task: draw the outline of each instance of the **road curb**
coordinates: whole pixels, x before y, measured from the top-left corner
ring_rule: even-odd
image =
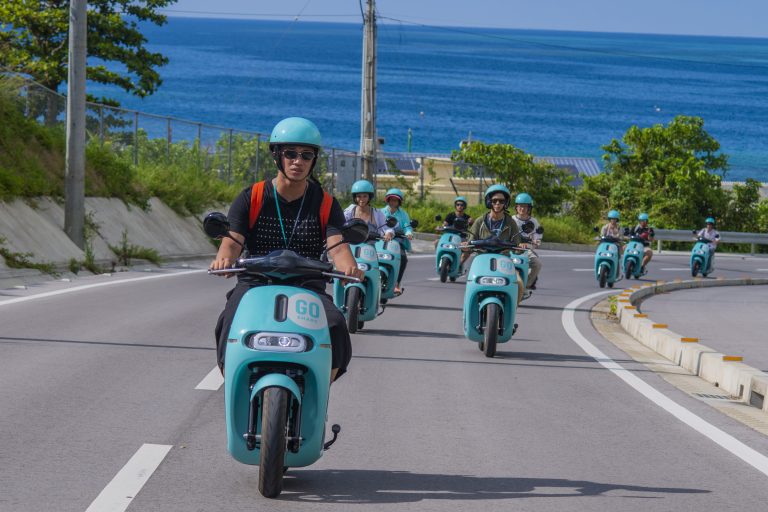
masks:
[[[659,293],[665,293],[678,290],[722,286],[768,285],[768,278],[745,277],[728,279],[722,278],[711,280],[699,278],[688,280],[679,279],[669,282],[661,282],[629,288],[616,296],[617,302],[616,314],[623,329],[637,341],[683,368],[720,388],[740,401],[758,408],[768,414],[768,403],[765,399],[768,388],[768,374],[760,370],[738,361],[724,359],[727,355],[699,343],[697,339],[686,337],[672,330],[665,324],[658,323],[639,312],[638,308],[644,299]]]

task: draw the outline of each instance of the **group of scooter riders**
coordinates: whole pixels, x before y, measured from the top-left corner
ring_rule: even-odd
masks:
[[[404,233],[402,260],[395,290],[399,295],[413,232],[408,214],[402,207],[404,196],[401,190],[394,188],[387,191],[385,198],[387,206],[379,210],[371,207],[375,187],[363,179],[352,186],[353,203],[343,210],[336,199],[323,191],[320,184],[312,174],[321,148],[321,135],[315,124],[304,118],[293,117],[282,120],[274,128],[270,138],[270,150],[279,172],[274,179],[247,187],[234,201],[228,213],[231,238],[224,238],[216,256],[209,266],[210,271],[231,268],[245,248],[251,256],[262,256],[276,250],[291,250],[306,258],[320,259],[326,246],[331,248],[328,253],[338,271],[348,276],[359,279],[363,276],[347,244],[342,243],[341,229],[347,219],[361,219],[386,240],[391,240],[399,227]],[[535,289],[542,264],[533,250],[541,245],[542,235],[536,232],[522,233],[522,224],[531,221],[537,229],[540,223],[531,215],[534,201],[528,193],[519,193],[514,200],[515,216],[507,212],[513,195],[505,185],[497,184],[489,187],[485,194],[486,213],[472,222],[462,246],[461,265],[465,263],[470,254],[469,242],[494,236],[506,241],[517,241],[520,248],[529,250],[530,268],[527,293]],[[303,282],[302,286],[315,292],[321,297],[327,318],[333,346],[333,380],[344,373],[351,357],[351,343],[342,314],[325,291],[325,281],[316,279]],[[237,306],[247,290],[265,283],[239,274],[237,285],[227,295],[227,302],[215,328],[219,367],[223,369],[227,338]],[[645,248],[642,263],[643,272],[653,256],[649,245],[654,239],[654,229],[648,226],[648,214],[641,213],[631,233],[643,239]],[[620,239],[623,234],[619,225],[619,211],[611,210],[600,234]],[[467,200],[458,196],[454,202],[455,210],[445,218],[444,225],[450,225],[457,219],[473,220],[466,214]],[[707,226],[698,235],[710,241],[710,251],[714,251],[719,240],[713,218],[707,218]],[[390,216],[397,220],[396,226],[388,226],[386,220]]]

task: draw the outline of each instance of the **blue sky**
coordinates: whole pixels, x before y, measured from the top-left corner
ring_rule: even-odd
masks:
[[[768,37],[768,0],[464,0],[376,0],[379,16],[411,22],[435,25],[588,31]],[[301,13],[305,21],[340,21],[360,23],[360,0],[282,0],[278,1],[248,0],[180,0],[167,11],[172,15],[196,15],[192,11],[203,13],[239,13],[241,18],[290,19]]]

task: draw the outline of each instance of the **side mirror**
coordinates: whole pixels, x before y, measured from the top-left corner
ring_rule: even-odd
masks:
[[[344,224],[341,231],[342,235],[344,241],[351,244],[360,244],[366,242],[368,238],[369,230],[368,223],[360,219],[351,219]]]
[[[466,219],[462,218],[458,218],[453,222],[453,227],[458,230],[466,230],[467,228],[467,223]]]
[[[624,236],[629,236],[630,234],[630,229],[627,227],[625,227],[623,233],[624,231]]]
[[[392,228],[394,228],[398,223],[397,219],[395,217],[391,217],[391,216],[387,218],[386,222],[386,226]]]
[[[692,230],[693,235],[694,234],[696,234],[699,232],[696,230]]]
[[[412,220],[410,224],[411,227],[413,228],[417,228],[419,224],[418,220]]]
[[[533,233],[535,229],[535,224],[531,221],[530,220],[524,222],[521,227],[522,231],[527,234]]]
[[[540,235],[544,233],[544,228],[542,226],[538,226],[540,227],[536,228],[535,232]]]
[[[593,230],[596,234],[597,233],[601,230],[596,226],[593,228]]]
[[[442,216],[438,214],[438,215],[435,216],[435,221],[442,221]]]
[[[212,212],[205,217],[203,221],[203,229],[207,236],[214,239],[221,239],[229,236],[229,231],[230,225],[227,216],[219,212]]]

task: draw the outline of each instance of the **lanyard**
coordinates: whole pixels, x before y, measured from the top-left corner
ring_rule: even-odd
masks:
[[[303,207],[306,194],[308,187],[308,183],[303,195],[299,210],[295,219],[292,231],[291,232],[290,238],[286,238],[284,226],[280,208],[278,194],[276,188],[274,188],[275,196],[276,207],[282,235],[286,249],[289,249],[291,243],[296,230]]]

